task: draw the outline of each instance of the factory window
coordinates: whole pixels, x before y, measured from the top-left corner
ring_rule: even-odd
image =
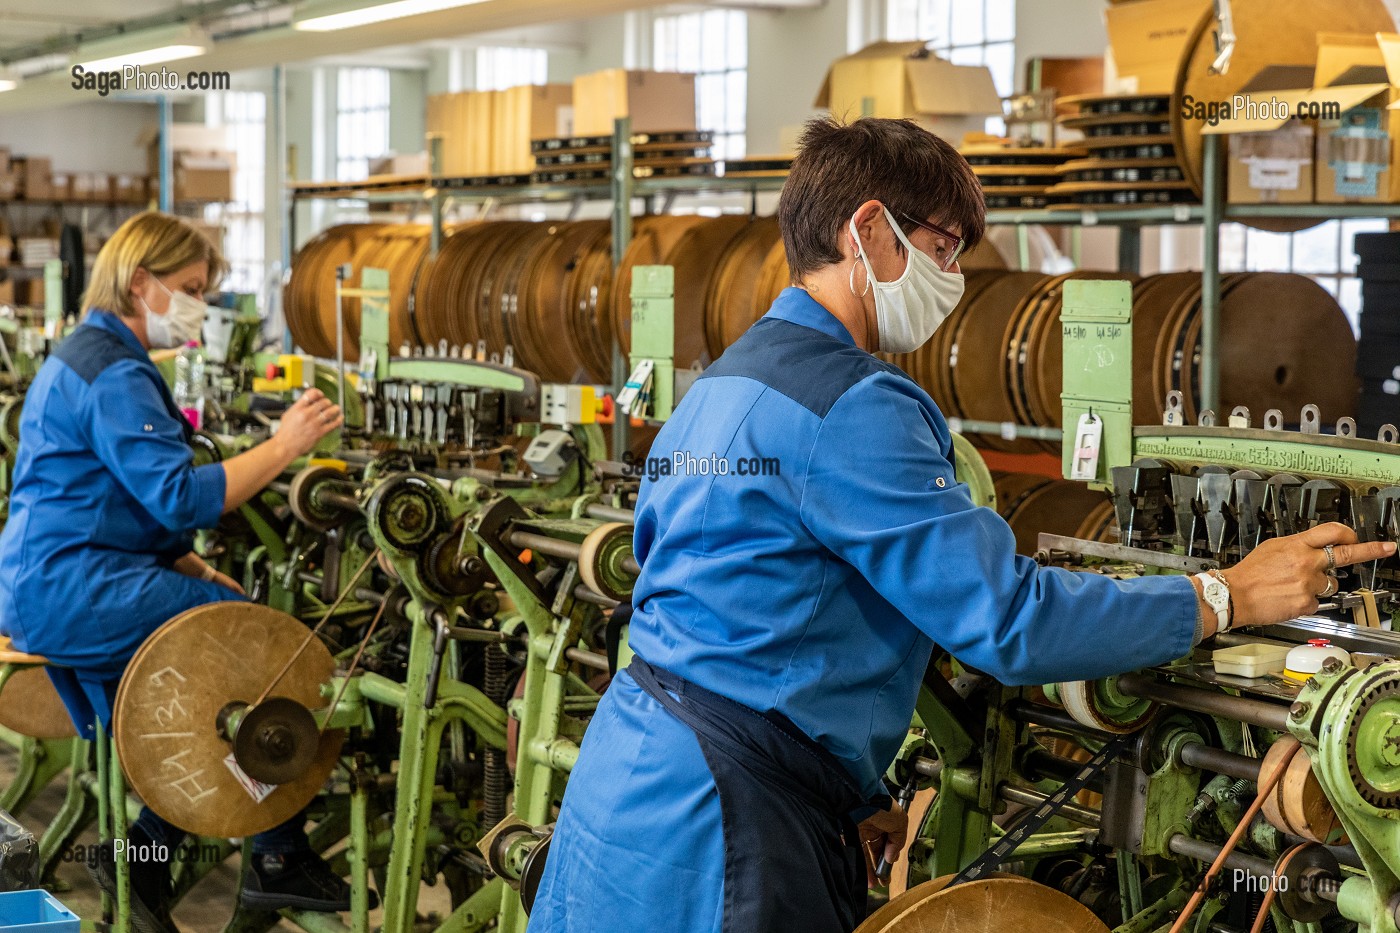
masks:
[[[336,180],[355,181],[367,177],[369,160],[386,154],[390,150],[389,138],[390,77],[388,69],[373,67],[349,67],[339,69],[337,93]]]
[[[1314,227],[1294,233],[1273,233],[1235,224],[1221,225],[1221,267],[1224,272],[1246,271],[1292,272],[1310,276],[1337,298],[1353,327],[1357,330],[1361,304],[1360,280],[1356,277],[1355,234],[1366,232],[1385,232],[1388,223],[1382,219],[1328,220]]]
[[[482,47],[476,51],[476,80],[475,87],[479,90],[497,90],[522,85],[547,84],[548,54],[544,49],[500,47]]]
[[[206,222],[223,224],[223,250],[231,271],[221,287],[226,291],[259,293],[262,288],[265,264],[264,229],[265,191],[266,96],[260,92],[232,91],[208,95],[207,123],[228,127],[229,144],[235,153],[234,200],[227,205],[209,205],[206,209]]]
[[[705,11],[657,17],[654,22],[653,67],[658,70],[692,72],[696,74],[698,128],[714,131],[713,157],[719,160],[742,157],[746,152],[747,40],[747,17],[744,12],[728,10]]]
[[[886,0],[886,38],[895,41],[923,40],[932,51],[956,64],[988,66],[999,94],[1005,98],[1015,92],[1015,0],[911,0]],[[988,132],[1004,132],[1004,122],[999,118],[989,118]]]

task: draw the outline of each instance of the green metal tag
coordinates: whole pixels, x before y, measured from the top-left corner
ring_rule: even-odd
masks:
[[[630,366],[634,370],[641,360],[649,359],[653,361],[651,417],[662,421],[671,415],[674,401],[674,269],[669,266],[634,266],[631,289],[632,317]]]
[[[360,349],[362,361],[372,349],[377,355],[375,378],[381,380],[389,378],[389,365],[393,349],[389,345],[389,313],[387,291],[389,287],[389,274],[387,270],[372,268],[363,268],[360,278],[360,288],[366,290],[382,290],[387,294],[378,296],[363,296],[360,302],[361,314]]]
[[[1064,475],[1069,477],[1076,446],[1075,429],[1082,415],[1090,413],[1103,421],[1103,432],[1093,486],[1108,486],[1111,467],[1130,464],[1132,455],[1132,383],[1133,379],[1131,282],[1115,280],[1070,280],[1065,283],[1062,315],[1063,361],[1062,415],[1066,433],[1062,466]]]

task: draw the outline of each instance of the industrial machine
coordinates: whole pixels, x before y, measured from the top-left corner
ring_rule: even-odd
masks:
[[[129,787],[166,818],[203,836],[212,855],[306,808],[314,842],[353,883],[352,930],[368,930],[370,879],[382,898],[382,928],[523,931],[577,746],[609,674],[627,663],[626,633],[609,611],[628,596],[636,571],[629,527],[638,478],[607,458],[597,423],[601,405],[581,387],[542,385],[530,374],[471,352],[389,353],[373,277],[362,285],[359,371],[349,375],[296,355],[223,368],[227,389],[197,455],[226,457],[271,430],[276,399],[315,384],[348,406],[344,434],[200,540],[202,551],[243,582],[253,602],[206,605],[169,621],[133,658],[118,696],[114,750]],[[1010,689],[944,655],[930,665],[906,742],[886,778],[919,830],[891,875],[889,897],[861,930],[987,929],[1154,930],[1260,929],[1395,929],[1400,896],[1400,850],[1392,833],[1400,776],[1397,748],[1400,634],[1389,632],[1400,562],[1354,568],[1315,616],[1259,631],[1230,632],[1171,665],[1093,682]],[[1400,538],[1400,446],[1393,428],[1363,440],[1346,419],[1325,435],[1316,409],[1299,412],[1296,431],[1272,411],[1259,429],[1245,410],[1190,426],[1175,395],[1157,427],[1133,426],[1131,284],[1081,280],[1064,287],[1065,425],[1096,427],[1066,445],[1066,474],[1101,487],[1116,516],[1118,543],[1044,535],[1037,559],[1084,572],[1129,576],[1228,567],[1267,539],[1333,520],[1350,524],[1364,541]],[[1236,647],[1255,660],[1325,637],[1331,655],[1312,670],[1247,677],[1218,671],[1211,653]],[[50,858],[92,815],[90,775],[43,846]],[[980,504],[993,504],[992,480],[975,451],[958,438],[956,467]],[[447,889],[441,910],[426,916],[419,897],[424,881]],[[266,930],[275,918],[238,911],[229,929]],[[344,929],[334,917],[287,914],[310,930]],[[208,860],[178,865],[181,892],[208,870]]]

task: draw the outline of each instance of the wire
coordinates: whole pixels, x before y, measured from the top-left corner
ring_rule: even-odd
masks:
[[[1289,849],[1280,858],[1274,867],[1274,875],[1264,896],[1263,901],[1249,933],[1263,933],[1264,925],[1268,918],[1271,906],[1276,897],[1280,879],[1292,858],[1302,850],[1309,848],[1309,844],[1300,844]]]
[[[264,690],[252,706],[256,706],[262,703],[272,690],[311,643],[347,596],[354,590],[359,579],[371,565],[379,554],[378,548],[372,550],[364,562],[355,573],[325,614]]]
[[[324,733],[326,726],[339,703],[361,659],[362,655],[374,634],[378,625],[390,603],[391,591],[380,604],[363,638],[360,643],[337,693],[327,710],[327,714],[320,727],[320,732]]]
[[[1295,744],[1284,756],[1275,770],[1267,779],[1260,781],[1255,799],[1244,813],[1235,829],[1210,867],[1172,927],[1170,933],[1180,933],[1202,901],[1224,864],[1262,807],[1264,802],[1282,777],[1294,757],[1302,748],[1301,744]]]

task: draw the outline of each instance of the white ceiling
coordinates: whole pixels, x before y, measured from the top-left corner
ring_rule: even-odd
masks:
[[[0,0],[0,47],[9,47],[42,40],[48,37],[72,33],[96,26],[111,25],[133,19],[178,9],[185,4],[168,0]]]
[[[485,0],[469,6],[333,32],[301,33],[285,25],[217,42],[206,55],[174,63],[181,72],[192,69],[238,71],[428,42],[449,38],[601,16],[644,7],[663,5],[669,0]],[[25,21],[33,26],[27,33],[0,28],[0,47],[13,46],[96,23],[111,23],[178,8],[186,4],[157,0],[46,0],[0,0],[0,23]],[[0,113],[66,105],[89,100],[91,95],[71,89],[69,72],[62,70],[25,80],[18,89],[0,94]],[[41,14],[46,5],[59,11]]]

